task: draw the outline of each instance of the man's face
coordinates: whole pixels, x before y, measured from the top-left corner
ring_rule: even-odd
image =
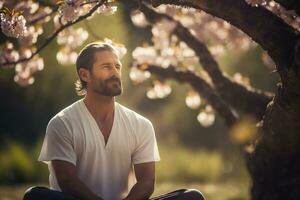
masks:
[[[99,51],[94,54],[94,61],[93,66],[90,72],[90,79],[88,85],[89,89],[90,89],[99,94],[105,96],[116,96],[121,94],[122,92],[121,73],[121,69],[122,65],[118,57],[115,53],[108,51]]]

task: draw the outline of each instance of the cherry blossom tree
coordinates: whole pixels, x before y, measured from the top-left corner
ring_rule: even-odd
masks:
[[[189,108],[200,110],[197,119],[203,127],[208,127],[214,123],[216,113],[224,119],[224,123],[231,129],[232,136],[236,138],[237,144],[244,156],[252,179],[251,198],[255,200],[299,199],[300,169],[300,137],[299,133],[300,107],[300,80],[299,76],[300,54],[299,32],[300,28],[300,3],[294,0],[153,0],[118,0],[131,9],[131,19],[133,24],[139,27],[151,27],[152,37],[151,43],[136,47],[132,53],[133,61],[130,71],[130,78],[136,83],[140,83],[155,75],[160,78],[154,80],[151,87],[145,92],[149,99],[166,98],[172,91],[172,87],[165,80],[170,79],[189,84],[191,88],[186,97],[186,104]],[[51,42],[56,38],[58,44],[62,47],[56,56],[59,63],[68,64],[76,62],[77,53],[73,50],[82,44],[88,37],[88,32],[81,28],[76,29],[72,26],[81,21],[90,19],[97,14],[104,15],[112,15],[117,9],[116,2],[109,0],[63,0],[58,2],[52,1],[0,1],[1,48],[0,57],[0,66],[6,68],[14,68],[16,73],[14,80],[22,86],[30,85],[34,82],[33,76],[35,72],[44,68],[43,58],[38,55]],[[238,73],[231,77],[221,70],[217,60],[218,56],[231,49],[246,51],[258,45],[265,50],[261,56],[265,64],[281,77],[274,94],[254,88],[250,84],[250,80]],[[53,23],[54,30],[39,46],[35,45],[43,31],[41,24]],[[255,120],[244,132],[250,133],[246,136],[239,128],[243,114],[252,116]],[[109,40],[105,40],[116,47],[121,57],[126,53],[125,47]]]

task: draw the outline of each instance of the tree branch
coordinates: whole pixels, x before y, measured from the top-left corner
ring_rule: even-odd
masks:
[[[232,127],[237,121],[238,119],[236,115],[231,109],[229,105],[225,102],[222,99],[216,91],[204,80],[199,76],[190,71],[183,71],[175,70],[177,69],[173,66],[169,66],[168,68],[163,68],[158,66],[152,65],[148,65],[146,69],[145,69],[145,65],[139,65],[137,66],[140,70],[146,70],[163,78],[171,78],[177,80],[177,81],[187,83],[191,85],[201,96],[205,98],[218,114],[224,119],[225,123],[228,127]]]
[[[287,24],[280,18],[271,12],[261,7],[253,7],[245,2],[245,0],[168,0],[144,0],[145,2],[152,3],[153,6],[158,6],[162,4],[178,5],[184,7],[191,7],[202,10],[217,17],[221,18],[227,21],[250,36],[250,37],[264,48],[275,62],[280,73],[282,71],[292,66],[297,69],[300,65],[297,61],[297,52],[294,45],[299,41],[298,32],[293,28]]]
[[[57,10],[58,9],[58,5],[52,2],[50,2],[46,0],[38,0],[36,1],[40,4],[39,5],[51,7],[52,9],[56,9]]]
[[[298,14],[296,15],[300,16],[300,1],[298,0],[273,0],[275,1],[285,8],[287,10],[293,10]]]
[[[171,17],[165,14],[161,14],[156,12],[152,9],[143,4],[140,7],[140,9],[145,15],[148,21],[152,24],[164,18],[176,22],[177,26],[174,31],[174,34],[188,45],[192,49],[193,49],[198,57],[203,68],[210,76],[215,87],[217,91],[224,100],[234,108],[255,116],[256,118],[261,119],[265,111],[267,104],[271,101],[272,97],[271,95],[249,87],[248,88],[238,83],[233,81],[228,77],[224,75],[220,69],[218,64],[208,49],[205,44],[192,35],[188,29],[183,26],[180,22],[176,21]]]
[[[69,22],[62,26],[57,29],[53,34],[49,36],[41,46],[39,46],[35,52],[31,54],[31,56],[27,58],[23,58],[13,62],[7,62],[0,65],[0,67],[3,67],[9,65],[15,65],[15,64],[30,60],[31,59],[36,55],[50,43],[58,34],[66,28],[67,28],[85,19],[93,14],[97,9],[99,7],[103,4],[104,0],[101,0],[103,1],[99,1],[87,14],[81,16],[76,20],[73,22]]]

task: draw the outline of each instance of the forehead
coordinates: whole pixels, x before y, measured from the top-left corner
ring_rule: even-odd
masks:
[[[115,62],[119,62],[119,59],[117,55],[116,54],[116,53],[106,50],[102,51],[99,51],[95,52],[94,57],[94,62],[100,64],[100,63]]]

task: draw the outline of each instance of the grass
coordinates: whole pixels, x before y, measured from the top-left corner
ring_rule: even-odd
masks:
[[[249,200],[248,193],[248,188],[246,185],[242,185],[237,183],[228,182],[224,183],[176,183],[176,184],[168,182],[161,183],[157,183],[155,191],[152,196],[157,196],[164,193],[170,192],[177,189],[184,188],[192,188],[200,190],[203,193],[207,200]],[[34,185],[47,186],[47,184],[21,184],[23,185],[9,186],[0,186],[0,200],[22,200],[23,195],[26,189]]]
[[[162,182],[209,182],[217,180],[222,174],[222,170],[223,162],[221,154],[217,152],[211,152],[203,150],[193,150],[182,147],[180,145],[172,146],[160,145],[160,151],[161,161],[156,164],[157,169],[156,172],[157,181]]]

